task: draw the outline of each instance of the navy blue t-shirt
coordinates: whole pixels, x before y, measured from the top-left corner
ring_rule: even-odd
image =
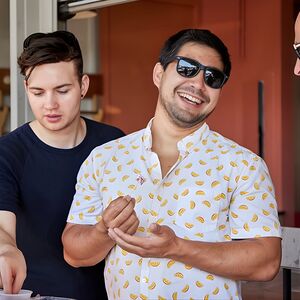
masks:
[[[106,294],[104,284],[103,273],[104,261],[93,267],[73,268],[64,261],[61,237],[75,191],[76,178],[79,168],[92,149],[97,146],[124,135],[122,131],[114,127],[86,119],[87,133],[83,141],[73,149],[60,149],[49,146],[41,141],[34,133],[28,123],[22,126],[0,139],[0,210],[10,211],[16,214],[17,220],[17,246],[24,254],[27,265],[27,275],[23,288],[33,290],[35,294],[76,298],[80,300],[102,300]]]

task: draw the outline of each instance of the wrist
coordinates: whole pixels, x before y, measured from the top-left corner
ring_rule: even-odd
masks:
[[[0,248],[0,255],[4,255],[2,254],[9,252],[19,251],[19,250],[16,245],[10,244],[3,244],[5,245],[1,245]]]
[[[97,231],[101,233],[102,234],[108,234],[108,228],[105,223],[101,215],[99,222],[96,225],[96,227]]]
[[[183,254],[184,249],[183,244],[184,240],[182,238],[175,236],[172,242],[172,246],[168,247],[168,250],[165,256],[165,258],[169,258],[174,260],[179,261],[179,257]]]

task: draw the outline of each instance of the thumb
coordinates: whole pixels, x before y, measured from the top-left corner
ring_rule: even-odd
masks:
[[[151,233],[156,234],[160,234],[162,231],[162,226],[160,226],[160,225],[156,223],[152,223],[149,228]]]

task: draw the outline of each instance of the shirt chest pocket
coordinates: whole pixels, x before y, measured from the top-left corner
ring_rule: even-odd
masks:
[[[228,206],[227,194],[221,188],[212,190],[213,189],[205,188],[200,189],[194,188],[192,189],[186,189],[182,191],[178,200],[175,216],[175,227],[177,227],[181,233],[181,237],[186,237],[195,240],[209,240],[213,239],[213,233],[216,232],[219,226],[226,223],[228,212]]]

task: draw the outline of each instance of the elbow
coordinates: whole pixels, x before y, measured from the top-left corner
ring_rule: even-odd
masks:
[[[270,281],[274,279],[278,273],[279,272],[280,264],[274,264],[266,268],[261,272],[260,277],[256,280],[258,281],[267,282],[265,281]]]
[[[281,260],[281,256],[279,256],[274,259],[267,264],[266,265],[262,265],[259,272],[254,276],[254,281],[260,281],[264,282],[273,280],[279,272]]]
[[[87,258],[75,258],[71,256],[64,250],[63,254],[64,258],[65,261],[71,266],[76,268],[83,267],[89,267],[94,266],[104,259],[102,258],[103,259],[93,258],[95,257]]]
[[[66,252],[65,249],[63,253],[64,259],[70,266],[77,268],[82,266],[80,264],[77,260],[72,259]]]
[[[258,269],[254,276],[253,274],[254,281],[270,281],[274,279],[278,273],[280,268],[282,251],[281,246],[281,239],[279,238],[267,238],[263,240],[262,239],[263,245],[263,252],[261,253],[263,258],[259,265],[259,271]]]

